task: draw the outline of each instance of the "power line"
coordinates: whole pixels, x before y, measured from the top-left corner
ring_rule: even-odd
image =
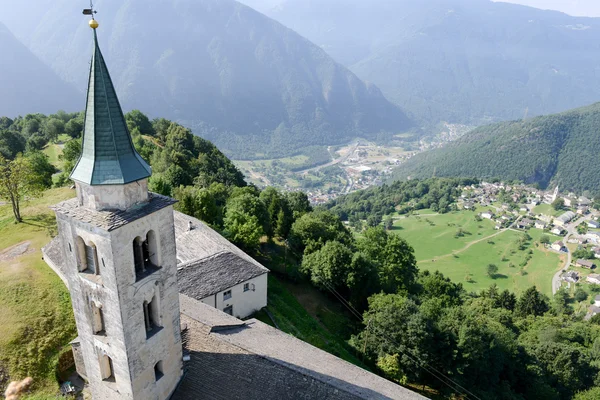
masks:
[[[388,337],[385,333],[378,330],[378,332],[374,332],[372,333],[377,334],[398,348],[398,350],[427,372],[455,391],[467,397],[467,400],[469,395],[478,400],[482,400],[467,389],[462,386],[440,371],[421,360],[415,354],[407,354],[408,348],[405,352],[400,349],[401,346],[392,339]],[[325,286],[351,313],[355,317],[364,324],[364,319],[360,313],[340,294],[332,287],[325,282],[322,282]],[[376,329],[373,325],[367,323],[367,329]],[[451,382],[454,386],[447,382]]]

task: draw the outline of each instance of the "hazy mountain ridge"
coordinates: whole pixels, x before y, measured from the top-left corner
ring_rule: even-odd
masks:
[[[557,184],[563,189],[568,190],[597,192],[600,187],[600,142],[596,128],[600,125],[600,102],[593,105],[558,114],[538,117],[528,120],[505,122],[477,128],[456,141],[440,149],[418,154],[395,170],[394,179],[421,178],[434,176],[445,177],[459,177],[498,178],[509,180],[517,179],[529,183],[537,183],[542,187]]]
[[[31,53],[1,22],[0,24],[0,68],[0,116],[8,116],[13,117],[30,113],[46,113],[55,112],[61,109],[68,111],[78,110],[77,92],[74,88],[62,80],[48,67]]]
[[[232,0],[154,1],[129,0],[118,6],[102,0],[97,3],[100,43],[125,110],[137,108],[153,116],[159,115],[180,121],[194,128],[195,132],[213,141],[230,155],[251,157],[255,153],[286,154],[306,145],[339,143],[359,136],[372,137],[382,131],[397,133],[409,126],[408,119],[400,109],[386,100],[378,88],[366,84],[345,68],[331,59],[325,52],[291,30],[247,7]],[[82,89],[87,76],[87,58],[91,34],[80,14],[74,12],[66,0],[62,0],[47,13],[31,37],[30,48],[63,76]],[[65,22],[54,30],[57,19]]]
[[[480,0],[433,0],[423,1],[399,0],[391,2],[384,0],[281,0],[275,5],[264,0],[244,0],[323,47],[335,59],[347,66],[361,78],[375,83],[387,97],[424,123],[444,121],[474,124],[522,118],[526,113],[530,116],[558,112],[592,103],[600,99],[600,78],[595,67],[600,64],[600,19],[573,17],[557,12],[540,10],[524,6]]]

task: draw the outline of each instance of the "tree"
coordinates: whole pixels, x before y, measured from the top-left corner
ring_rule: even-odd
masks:
[[[378,226],[381,222],[381,216],[380,216],[377,214],[372,214],[367,217],[367,226],[373,227]]]
[[[559,211],[559,210],[563,210],[565,207],[565,203],[563,198],[557,198],[552,204],[553,209]]]
[[[72,139],[78,138],[82,135],[83,127],[83,122],[78,118],[73,118],[66,123],[64,129],[65,133],[71,137]]]
[[[386,364],[386,372],[396,371],[392,378],[413,381],[418,381],[424,377],[424,372],[421,367],[422,363],[431,363],[433,356],[434,344],[433,330],[427,317],[422,314],[414,301],[398,294],[377,294],[370,297],[368,301],[368,311],[364,313],[363,319],[367,326],[359,335],[356,342],[358,349],[366,348],[369,356],[376,358],[378,364]]]
[[[499,294],[495,301],[495,307],[499,308],[503,308],[510,311],[514,311],[515,307],[516,307],[517,299],[515,295],[507,290],[505,290]]]
[[[486,269],[488,276],[492,278],[493,279],[495,279],[498,272],[498,267],[494,264],[488,264]]]
[[[328,211],[314,211],[303,215],[293,223],[290,233],[290,242],[293,248],[302,253],[308,254],[321,248],[328,241],[334,240],[347,245],[353,242],[353,237],[337,216]]]
[[[405,292],[413,290],[415,286],[418,270],[413,248],[404,239],[397,235],[386,232],[382,226],[368,228],[364,233],[363,237],[357,242],[357,247],[369,257],[377,267],[382,290],[386,293],[397,293],[401,291]]]
[[[339,242],[335,241],[329,241],[320,249],[304,257],[301,266],[301,271],[309,276],[312,282],[318,287],[324,290],[338,289],[346,286],[346,282],[353,256],[351,250]]]
[[[516,307],[516,313],[522,316],[532,315],[539,316],[545,314],[549,309],[548,298],[537,290],[536,286],[532,286],[522,293],[518,301]]]
[[[34,180],[32,184],[42,189],[46,189],[51,187],[53,183],[52,179],[52,175],[56,172],[56,168],[49,162],[49,157],[45,154],[39,151],[31,152],[25,154],[31,169],[31,173]]]
[[[577,288],[574,294],[574,299],[579,302],[581,302],[587,300],[588,296],[587,292],[581,288]]]
[[[547,245],[551,243],[551,240],[549,236],[550,235],[544,234],[542,235],[541,236],[539,242],[542,244]]]
[[[311,206],[307,195],[303,192],[296,191],[294,192],[288,192],[285,196],[289,205],[290,209],[293,214],[293,219],[295,220],[299,218],[305,214],[312,211],[312,206]]]
[[[125,114],[125,118],[129,129],[137,128],[142,135],[154,136],[156,133],[152,124],[148,118],[145,114],[138,110],[133,110]]]
[[[10,201],[15,219],[17,223],[23,222],[20,212],[20,204],[23,199],[38,196],[43,189],[40,179],[35,174],[30,160],[20,155],[11,161],[7,160],[0,154],[0,197]]]
[[[224,221],[224,233],[226,237],[239,246],[250,252],[256,252],[260,243],[260,239],[265,233],[264,228],[266,220],[266,212],[262,203],[259,198],[249,193],[244,194],[231,198],[227,201],[226,210]]]
[[[427,270],[420,273],[418,278],[419,292],[419,297],[423,299],[438,299],[443,307],[447,307],[456,306],[462,304],[462,295],[464,294],[464,290],[462,284],[453,282],[438,271],[431,273]]]
[[[600,399],[600,387],[595,387],[593,388],[582,392],[578,392],[573,399],[574,400],[596,400]]]
[[[393,229],[393,219],[391,216],[387,216],[384,222],[385,229],[389,231]]]
[[[65,129],[65,124],[62,120],[55,118],[48,118],[46,121],[44,131],[47,140],[52,141],[56,140],[60,134],[64,133]]]

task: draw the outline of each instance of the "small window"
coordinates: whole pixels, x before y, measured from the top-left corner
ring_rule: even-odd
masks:
[[[114,376],[112,360],[108,355],[105,354],[100,357],[100,367],[101,377],[103,381],[114,381]]]
[[[98,259],[97,250],[95,244],[91,242],[88,246],[81,237],[77,237],[76,241],[77,247],[77,259],[79,272],[83,272],[97,275],[100,273],[100,269],[98,265]]]
[[[230,299],[231,299],[232,295],[232,294],[231,290],[230,290],[223,292],[223,299],[224,301]]]
[[[152,297],[154,298],[149,302],[144,302],[143,305],[144,318],[147,337],[148,338],[150,337],[160,330],[158,306],[157,302],[156,297]]]
[[[136,276],[136,281],[145,277],[160,269],[159,262],[157,241],[156,234],[152,230],[147,233],[146,238],[136,237],[133,242],[134,267]]]
[[[243,291],[246,292],[250,290],[250,285],[249,283],[245,283],[243,287]]]
[[[154,369],[155,377],[155,381],[157,381],[164,376],[163,371],[162,361],[160,361],[155,364]]]
[[[233,306],[231,305],[226,307],[223,310],[226,314],[233,315]]]
[[[101,308],[92,303],[92,326],[94,335],[102,335],[105,333],[103,312]]]

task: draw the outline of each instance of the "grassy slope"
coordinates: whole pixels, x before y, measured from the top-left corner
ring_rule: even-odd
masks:
[[[551,280],[555,272],[563,265],[563,261],[558,254],[546,250],[542,247],[535,244],[544,231],[532,229],[528,232],[532,239],[526,250],[518,250],[517,239],[524,233],[513,231],[506,231],[488,240],[482,241],[473,245],[464,251],[438,258],[434,261],[423,261],[418,264],[421,269],[439,270],[454,281],[462,283],[467,290],[479,291],[488,287],[495,282],[501,290],[506,289],[519,293],[532,285],[536,285],[540,291],[551,296]],[[497,277],[493,279],[487,275],[486,266],[491,263],[497,265],[499,269]],[[532,257],[524,268],[524,274],[521,275],[520,265],[527,255],[529,250],[533,251]],[[466,282],[466,275],[471,275],[471,282]],[[510,267],[511,262],[514,266]]]
[[[413,246],[420,270],[438,270],[456,282],[462,283],[467,290],[479,291],[495,283],[502,289],[507,289],[519,293],[530,286],[535,285],[544,293],[551,294],[551,279],[556,270],[562,266],[564,262],[560,256],[535,245],[544,232],[534,229],[527,231],[532,238],[526,250],[519,251],[516,241],[523,233],[514,231],[501,232],[494,230],[495,223],[489,220],[475,221],[475,211],[462,211],[443,214],[427,215],[434,213],[430,210],[419,210],[420,216],[412,216],[395,220],[393,231],[407,240]],[[498,276],[494,280],[487,275],[486,268],[489,263],[496,264],[499,268]],[[530,248],[533,252],[522,276],[519,264],[524,260]],[[468,232],[465,236],[454,238],[459,227]],[[549,235],[552,241],[557,240],[557,236]],[[465,281],[468,275],[472,278],[470,282]],[[508,267],[512,263],[515,267]]]
[[[422,216],[412,216],[395,220],[394,231],[404,238],[414,247],[417,260],[423,260],[442,255],[458,250],[464,247],[470,242],[477,240],[495,233],[494,229],[495,223],[486,219],[479,222],[475,220],[475,212],[465,211],[434,215],[427,215],[425,211],[421,211]],[[460,227],[467,233],[464,237],[454,238],[455,234]]]
[[[57,385],[55,373],[59,352],[76,336],[75,325],[68,292],[61,280],[49,269],[41,258],[40,248],[46,244],[55,230],[55,218],[47,206],[74,196],[74,191],[65,188],[46,191],[43,197],[23,204],[24,224],[14,224],[11,207],[7,205],[0,206],[0,251],[24,241],[30,241],[32,252],[0,263],[0,362],[4,367],[8,367],[11,379],[23,378],[28,375],[34,377],[36,391],[40,393],[56,391]]]
[[[59,157],[62,153],[62,148],[57,144],[53,143],[49,143],[43,150],[43,151],[49,158],[49,162],[56,167],[60,169],[60,164]]]

